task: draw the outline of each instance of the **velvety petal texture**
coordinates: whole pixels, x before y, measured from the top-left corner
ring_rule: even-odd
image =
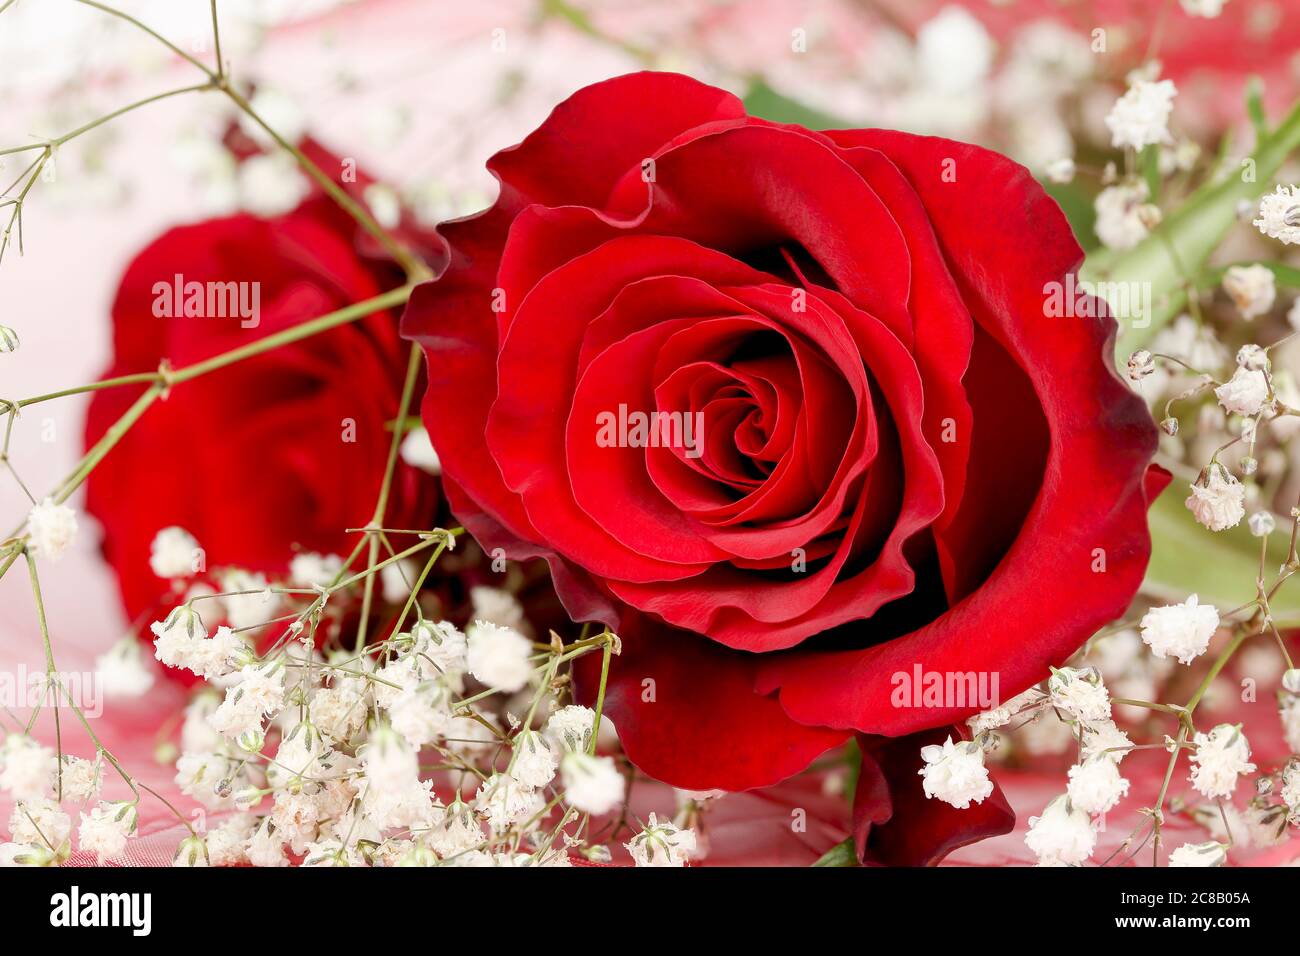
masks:
[[[645,771],[683,787],[742,789],[776,781],[855,733],[899,742],[863,744],[879,793],[864,809],[882,860],[929,862],[974,834],[1002,826],[994,803],[950,831],[942,819],[904,845],[888,835],[937,809],[910,807],[912,785],[892,778],[921,761],[909,735],[950,726],[981,707],[965,699],[912,708],[891,703],[891,681],[898,672],[993,673],[1004,698],[1039,680],[1132,599],[1149,556],[1144,476],[1157,439],[1148,412],[1107,364],[1115,324],[1108,318],[1051,318],[1047,303],[1083,258],[1060,210],[1023,168],[995,153],[947,140],[879,130],[816,132],[748,117],[731,95],[675,74],[636,73],[580,90],[522,143],[491,160],[502,193],[489,211],[442,227],[445,268],[410,300],[402,332],[425,346],[430,376],[423,414],[443,464],[451,503],[471,531],[512,558],[546,557],[571,615],[621,629],[623,655],[614,662],[606,700],[628,753]],[[590,665],[582,665],[579,692],[591,694]]]

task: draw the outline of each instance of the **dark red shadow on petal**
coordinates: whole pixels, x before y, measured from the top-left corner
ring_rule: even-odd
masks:
[[[868,865],[935,866],[952,851],[977,841],[1009,832],[1015,825],[1015,815],[995,781],[993,791],[984,801],[961,810],[939,800],[926,797],[920,773],[922,746],[942,745],[947,737],[961,738],[961,728],[946,727],[898,738],[859,735],[858,740],[862,755],[861,771],[854,797],[852,832],[859,859]]]

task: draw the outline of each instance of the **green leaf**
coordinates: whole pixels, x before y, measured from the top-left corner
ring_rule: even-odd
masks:
[[[1300,103],[1273,133],[1259,141],[1250,159],[1253,175],[1246,181],[1244,164],[1201,186],[1190,198],[1152,231],[1151,235],[1131,251],[1097,250],[1088,256],[1081,271],[1081,279],[1092,284],[1121,283],[1131,289],[1145,282],[1150,290],[1151,314],[1143,326],[1127,322],[1116,344],[1116,355],[1122,362],[1132,351],[1147,344],[1157,331],[1182,311],[1186,296],[1185,275],[1197,276],[1228,230],[1237,222],[1236,208],[1240,201],[1255,201],[1267,188],[1281,166],[1300,143]]]
[[[1251,535],[1244,520],[1234,528],[1214,533],[1197,523],[1184,503],[1189,493],[1187,479],[1175,479],[1149,510],[1149,520],[1153,549],[1142,590],[1164,601],[1182,601],[1188,594],[1196,593],[1202,603],[1213,603],[1222,613],[1254,600],[1260,564],[1260,539]],[[1283,586],[1270,603],[1279,626],[1284,622],[1300,623],[1300,585]],[[1281,530],[1286,526],[1279,520],[1279,530],[1270,535],[1264,569],[1267,581],[1272,581],[1288,556],[1289,536]]]
[[[853,844],[853,840],[851,837],[829,849],[825,854],[811,865],[815,867],[855,867],[859,865]]]
[[[750,115],[777,123],[795,124],[818,130],[850,128],[852,124],[787,97],[771,88],[762,79],[754,80],[742,102]]]

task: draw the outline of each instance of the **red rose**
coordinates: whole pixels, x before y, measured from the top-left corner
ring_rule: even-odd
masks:
[[[178,385],[144,414],[88,480],[87,508],[104,527],[104,554],[118,576],[128,617],[154,611],[171,587],[149,569],[150,544],[159,529],[177,524],[198,538],[209,570],[228,565],[263,572],[284,572],[295,549],[348,554],[358,537],[344,532],[369,522],[381,483],[407,362],[394,312],[382,312]],[[388,261],[375,256],[352,221],[319,192],[290,213],[269,220],[241,214],[172,229],[140,253],[127,268],[113,305],[114,355],[107,377],[156,370],[163,359],[178,369],[400,286],[404,278]],[[402,465],[396,475],[387,521],[391,527],[424,527],[433,520],[437,482]],[[142,386],[95,392],[88,413],[86,443],[95,443],[139,395]],[[244,299],[227,298],[227,307],[186,316],[187,294],[212,283],[233,283]],[[323,168],[338,168],[337,162],[312,147]]]
[[[947,726],[982,708],[972,701],[904,707],[890,701],[897,672],[995,674],[1002,699],[1037,681],[1130,602],[1149,558],[1144,476],[1157,436],[1144,406],[1110,368],[1111,319],[1047,317],[1044,298],[1078,266],[1082,255],[1061,212],[1023,168],[990,151],[951,141],[880,130],[814,132],[748,117],[734,96],[678,75],[636,74],[586,88],[557,108],[539,130],[489,163],[502,189],[490,211],[443,227],[449,259],[440,277],[415,291],[402,330],[426,347],[430,380],[423,409],[453,509],[485,548],[502,547],[510,557],[546,556],[571,615],[612,624],[624,639],[605,700],[631,760],[678,787],[746,789],[787,777],[854,733],[895,737]],[[925,810],[899,808],[920,796],[918,741],[908,741],[910,780],[884,742],[868,739],[858,801],[864,851],[888,860],[931,861],[970,835],[1010,826],[1000,796],[966,812],[924,800]],[[633,414],[654,415],[665,441],[646,441]]]

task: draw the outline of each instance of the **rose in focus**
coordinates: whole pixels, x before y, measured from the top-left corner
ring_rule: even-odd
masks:
[[[996,798],[973,810],[927,807],[917,781],[898,776],[898,746],[882,740],[945,727],[979,709],[971,700],[907,708],[891,703],[892,676],[903,671],[997,673],[1005,697],[1034,684],[1130,602],[1149,558],[1146,473],[1156,434],[1146,409],[1108,367],[1114,324],[1096,303],[1076,317],[1046,317],[1045,302],[1078,266],[1082,254],[1059,210],[1023,168],[992,152],[952,141],[880,130],[811,131],[750,118],[734,96],[675,74],[634,74],[586,88],[560,106],[536,132],[489,163],[502,188],[491,210],[442,227],[447,256],[439,277],[415,291],[402,330],[426,347],[430,380],[423,410],[453,510],[482,544],[518,559],[545,556],[571,616],[615,626],[625,644],[610,673],[607,703],[629,756],[648,773],[684,788],[746,789],[780,780],[855,733],[865,735],[859,817],[884,859],[930,860],[960,842],[955,830],[996,832]],[[942,820],[907,823],[904,844],[892,843],[914,797]],[[657,442],[632,424],[634,413],[663,426]]]

